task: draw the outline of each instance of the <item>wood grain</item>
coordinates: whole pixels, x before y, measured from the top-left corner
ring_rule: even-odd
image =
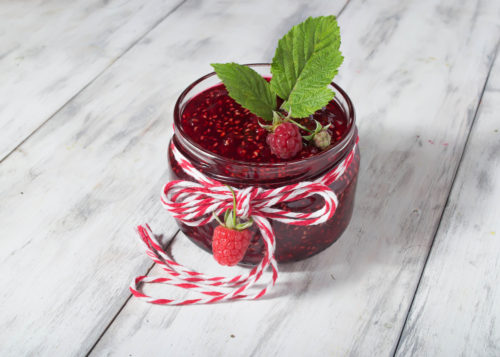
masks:
[[[428,261],[405,327],[398,350],[397,356],[500,356],[500,205],[500,122],[497,117],[500,110],[500,59],[498,55],[489,79],[466,150],[465,154]]]
[[[355,213],[349,229],[334,246],[310,260],[282,266],[278,286],[270,297],[261,301],[178,308],[152,306],[131,299],[92,352],[96,355],[124,355],[147,356],[163,350],[170,355],[217,356],[323,356],[327,355],[384,356],[393,354],[445,204],[493,58],[499,34],[499,3],[488,1],[460,3],[453,1],[385,1],[371,2],[352,0],[340,17],[345,59],[338,81],[351,95],[358,110],[361,137],[362,165]],[[210,257],[182,239],[174,241],[173,250],[182,263],[191,263],[210,272],[213,268]]]
[[[189,1],[181,6],[65,106],[0,164],[0,284],[6,288],[0,293],[0,355],[83,355],[90,349],[129,296],[128,285],[135,274],[146,273],[151,264],[133,230],[134,226],[147,218],[155,228],[163,232],[165,242],[178,231],[171,219],[160,208],[158,192],[166,179],[166,150],[172,124],[171,119],[174,103],[181,90],[192,81],[210,70],[209,63],[219,61],[268,61],[272,56],[274,44],[287,29],[310,15],[317,15],[326,11],[335,13],[343,6],[343,2],[326,5],[321,1],[312,1],[307,4],[297,1],[261,2],[232,1]]]
[[[100,0],[82,1],[4,1],[0,3],[0,161],[76,94],[98,76],[139,39],[180,4],[181,0],[170,1],[158,0],[144,2],[119,0],[110,2]]]

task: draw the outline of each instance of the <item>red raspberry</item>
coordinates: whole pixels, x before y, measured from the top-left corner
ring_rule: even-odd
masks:
[[[239,231],[237,230],[231,229],[221,225],[215,228],[213,236],[212,245],[213,256],[218,263],[222,265],[233,266],[240,262],[243,258],[249,245],[251,237],[251,232],[247,229]]]
[[[280,158],[285,159],[293,158],[295,156],[302,150],[302,139],[301,135],[297,126],[289,122],[285,122],[277,126],[274,133],[269,133],[266,140],[268,145],[269,145],[272,153]]]

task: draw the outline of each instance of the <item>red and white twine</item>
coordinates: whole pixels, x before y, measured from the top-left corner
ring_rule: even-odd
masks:
[[[269,220],[270,219],[293,225],[312,225],[324,223],[334,215],[338,202],[337,195],[328,186],[338,179],[353,161],[356,145],[354,145],[350,153],[331,171],[314,181],[297,183],[272,189],[266,189],[250,186],[242,189],[232,188],[236,197],[236,214],[243,219],[251,217],[259,229],[265,244],[265,254],[261,262],[246,274],[228,278],[220,276],[208,276],[180,265],[165,253],[160,244],[147,224],[137,227],[138,232],[146,246],[147,255],[167,273],[166,277],[137,276],[131,283],[130,290],[134,296],[150,303],[168,305],[206,304],[221,301],[239,299],[258,299],[267,293],[274,285],[279,275],[274,253],[276,245],[275,234]],[[175,159],[181,168],[189,175],[194,178],[196,182],[178,180],[169,182],[164,186],[161,198],[162,205],[177,219],[190,226],[201,226],[209,223],[214,219],[213,212],[218,216],[233,208],[233,195],[229,187],[206,176],[195,168],[172,144],[172,151]],[[154,298],[141,292],[137,286],[142,283],[163,283],[190,290],[199,294],[199,298],[187,299]],[[291,212],[273,207],[279,203],[296,201],[313,195],[320,195],[324,201],[323,206],[314,212],[309,213]],[[272,273],[263,289],[250,289],[270,266]],[[219,288],[225,288],[224,292]]]

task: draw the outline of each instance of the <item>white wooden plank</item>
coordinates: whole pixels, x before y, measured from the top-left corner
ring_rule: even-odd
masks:
[[[124,52],[182,1],[157,0],[143,2],[122,0],[110,1],[95,0],[61,1],[14,1],[0,1],[0,161],[63,105],[111,64]]]
[[[160,207],[158,194],[165,179],[167,141],[171,134],[173,106],[182,89],[195,79],[210,70],[209,63],[223,60],[248,61],[263,61],[272,58],[273,45],[286,29],[310,15],[338,11],[344,3],[338,2],[322,9],[320,0],[303,5],[301,1],[257,2],[242,1],[186,2],[52,118],[0,164],[0,285],[5,287],[0,296],[0,315],[0,354],[16,356],[30,354],[53,355],[82,355],[88,351],[129,296],[128,284],[136,273],[145,273],[151,265],[133,229],[135,224],[152,219],[152,224],[169,238],[177,229]]]
[[[403,333],[397,356],[500,356],[500,349],[500,183],[500,122],[497,117],[500,110],[500,60],[497,56],[456,180],[418,290]]]
[[[345,58],[339,81],[352,96],[357,107],[360,124],[362,159],[357,204],[352,222],[344,236],[330,249],[307,261],[282,266],[277,288],[269,298],[255,302],[239,302],[209,306],[167,307],[151,306],[135,299],[131,299],[94,349],[95,355],[121,355],[148,356],[160,351],[170,355],[211,356],[322,356],[329,355],[388,356],[394,351],[453,179],[492,59],[499,34],[500,3],[488,1],[460,3],[453,1],[386,1],[368,2],[352,0],[340,17]],[[175,256],[183,263],[205,267],[204,272],[214,269],[210,257],[184,240],[175,240]]]

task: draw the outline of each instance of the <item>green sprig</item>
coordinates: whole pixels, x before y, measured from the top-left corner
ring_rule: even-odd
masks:
[[[279,41],[271,66],[272,79],[269,83],[252,68],[234,63],[218,64],[212,64],[215,71],[226,87],[230,96],[242,106],[266,121],[272,121],[276,113],[282,110],[293,114],[295,118],[307,117],[323,107],[334,98],[334,93],[328,86],[336,74],[343,60],[340,50],[340,33],[335,16],[310,18],[295,26]],[[284,101],[281,107],[277,108],[277,95]]]

